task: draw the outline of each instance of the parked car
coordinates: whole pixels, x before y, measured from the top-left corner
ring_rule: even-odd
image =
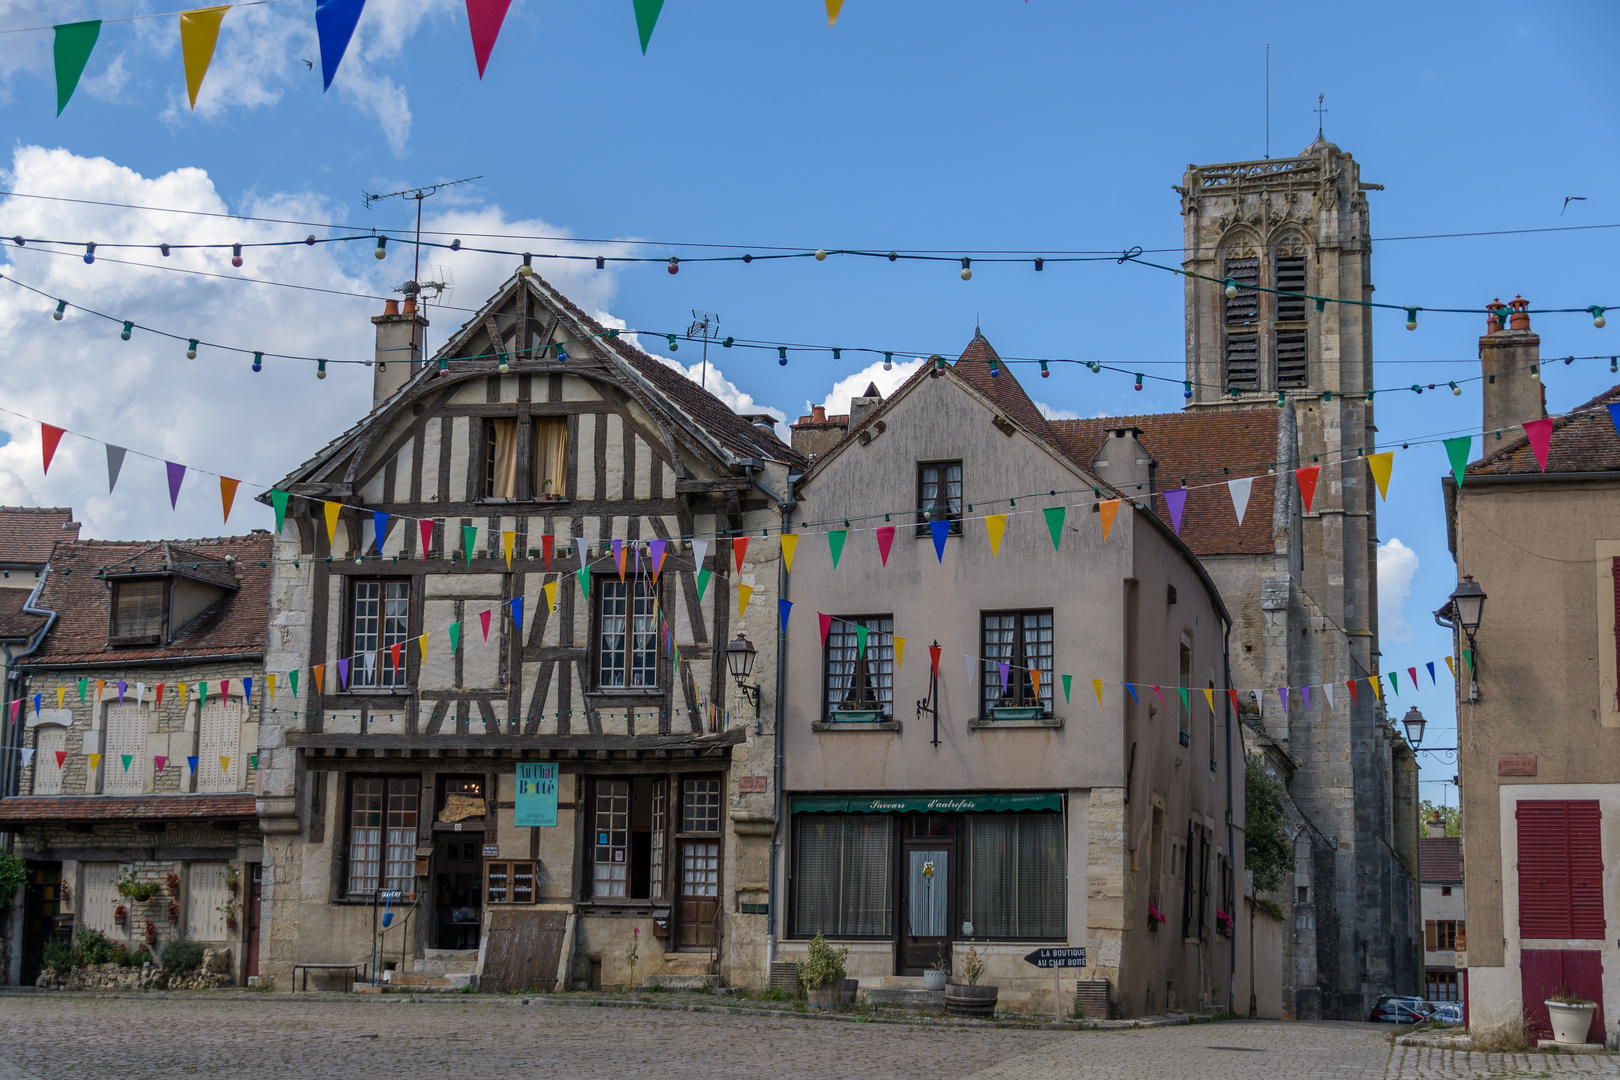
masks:
[[[1384,1022],[1402,1024],[1414,1024],[1429,1019],[1434,1008],[1433,1004],[1420,998],[1386,995],[1377,1000],[1368,1017],[1369,1022]]]
[[[1460,1003],[1453,1002],[1439,1003],[1428,1019],[1445,1024],[1463,1024],[1463,1009]]]

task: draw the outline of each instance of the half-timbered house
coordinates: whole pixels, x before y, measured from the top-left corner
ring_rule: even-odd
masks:
[[[774,802],[779,545],[789,475],[803,463],[762,418],[746,418],[597,322],[537,276],[515,275],[424,364],[417,346],[427,322],[410,298],[377,317],[374,408],[262,498],[287,506],[276,549],[268,667],[302,674],[296,694],[287,679],[262,729],[260,812],[275,878],[267,890],[264,974],[287,988],[297,965],[362,962],[383,981],[444,986],[473,981],[488,990],[723,980],[741,985],[764,980]],[[741,635],[759,659],[746,680],[733,678],[720,654]]]

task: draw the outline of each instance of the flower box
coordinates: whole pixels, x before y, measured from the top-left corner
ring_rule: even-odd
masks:
[[[1044,718],[1045,712],[1044,708],[1039,706],[994,706],[989,710],[993,720],[1031,720]]]
[[[873,722],[883,720],[882,709],[840,709],[833,712],[831,720],[835,722]]]

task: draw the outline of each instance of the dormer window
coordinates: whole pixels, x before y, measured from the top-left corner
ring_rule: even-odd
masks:
[[[168,589],[163,579],[116,581],[112,586],[111,624],[109,633],[110,643],[117,645],[158,645],[163,643],[166,634]]]

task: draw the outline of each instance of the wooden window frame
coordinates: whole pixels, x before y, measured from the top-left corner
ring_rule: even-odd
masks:
[[[342,642],[343,654],[351,657],[351,675],[348,688],[339,692],[380,696],[405,695],[413,692],[415,684],[410,661],[411,645],[419,634],[418,619],[416,615],[417,583],[412,577],[397,575],[378,576],[362,575],[346,575],[337,579],[343,582],[343,599]],[[390,673],[388,651],[389,645],[384,643],[383,623],[386,617],[382,609],[388,602],[386,595],[379,595],[376,668],[378,683],[373,686],[356,686],[355,673],[360,663],[355,639],[359,586],[374,583],[384,590],[393,583],[405,586],[405,634],[401,639],[400,670]],[[390,685],[382,685],[385,676],[400,680]]]
[[[387,880],[388,844],[387,840],[388,782],[397,780],[416,783],[416,822],[411,831],[412,866],[411,893],[401,893],[407,900],[417,896],[414,873],[416,840],[421,835],[423,788],[422,777],[418,774],[398,773],[378,774],[354,772],[344,776],[342,787],[344,798],[342,821],[340,872],[334,883],[337,903],[372,903],[377,892],[381,891]],[[360,781],[381,780],[384,784],[381,829],[377,875],[373,892],[352,892],[350,887],[354,822],[355,785]]]
[[[671,867],[675,864],[676,836],[671,826],[678,811],[671,804],[671,791],[678,791],[681,780],[695,774],[679,773],[604,773],[583,775],[578,779],[577,800],[585,826],[583,868],[576,890],[582,903],[608,905],[668,906],[671,902]],[[625,896],[595,895],[596,844],[599,783],[622,781],[630,784],[625,842],[626,892]],[[659,783],[663,785],[665,823],[661,860],[657,848],[649,848],[648,887],[649,896],[637,897],[630,895],[634,880],[633,849],[635,798],[635,780],[650,780],[653,785],[649,810],[652,841],[658,840],[656,814]],[[724,789],[722,780],[722,831],[724,827]],[[662,875],[656,879],[652,876],[655,870]]]
[[[619,583],[616,567],[614,572],[593,575],[590,615],[590,635],[591,693],[608,696],[631,697],[662,697],[665,693],[664,656],[656,620],[653,629],[653,684],[649,686],[613,686],[604,684],[602,643],[604,616],[605,586]],[[626,617],[625,679],[630,677],[634,635],[634,596],[637,586],[646,585],[655,615],[664,610],[663,581],[653,582],[646,575],[632,576],[634,555],[627,552],[625,557],[627,564],[624,582],[626,589]]]
[[[963,489],[965,478],[964,462],[959,459],[918,462],[916,472],[917,505],[918,509],[916,531],[917,536],[931,536],[931,522],[942,519],[949,522],[948,536],[962,536],[962,520],[965,501]],[[958,470],[956,508],[951,510],[951,500],[947,486],[949,482],[941,476],[935,482],[936,489],[946,487],[943,515],[934,513],[940,506],[937,495],[932,507],[925,500],[924,490],[925,484],[924,472],[929,469],[944,470],[954,466]]]
[[[904,920],[898,911],[898,883],[892,876],[902,857],[904,831],[898,814],[815,814],[802,813],[791,815],[792,820],[789,831],[789,874],[785,894],[787,909],[785,939],[802,941],[811,940],[816,934],[798,928],[799,918],[796,881],[803,875],[800,860],[802,847],[797,830],[817,818],[827,817],[836,820],[841,828],[846,819],[858,817],[886,818],[889,822],[889,847],[885,860],[890,869],[888,925],[883,931],[873,934],[858,934],[850,932],[840,932],[830,935],[834,940],[894,942],[897,927],[903,926]],[[841,893],[838,903],[842,907],[847,897]]]
[[[893,616],[890,612],[834,616],[834,623],[821,649],[822,668],[819,694],[821,699],[819,720],[833,722],[840,707],[832,701],[831,671],[834,631],[838,632],[840,642],[844,640],[844,632],[838,629],[838,624],[867,626],[869,632],[867,645],[868,685],[872,687],[874,694],[873,700],[879,712],[881,721],[888,722],[894,719],[893,679],[895,674],[892,660]],[[875,694],[881,687],[874,686],[871,681],[886,674],[890,678],[890,699],[886,702]],[[889,638],[890,659],[874,656],[874,650],[880,646],[872,640],[874,635]],[[871,665],[889,663],[889,672],[871,671]],[[858,656],[856,662],[858,671],[861,660]],[[881,629],[886,622],[889,629]]]
[[[484,907],[497,905],[512,906],[528,906],[540,903],[539,894],[538,875],[539,861],[530,859],[498,859],[485,861]],[[529,900],[517,900],[517,881],[522,868],[526,868],[529,881]],[[499,899],[495,895],[497,867],[503,876],[504,883],[501,887],[505,894]]]
[[[1006,661],[1011,667],[1008,680],[1009,690],[1014,690],[1012,707],[1031,707],[1040,704],[1044,720],[1055,716],[1055,677],[1057,625],[1055,608],[1032,608],[1011,610],[986,610],[980,612],[979,645],[981,683],[979,689],[978,710],[984,722],[997,722],[991,712],[992,706],[990,690],[1000,687],[999,660],[990,658],[987,619],[1012,616],[1016,621],[1013,631],[1012,654]],[[1024,619],[1043,617],[1051,619],[1052,651],[1048,667],[1041,670],[1041,685],[1036,691],[1034,701],[1025,700],[1025,676],[1021,673],[1028,668],[1024,645]]]
[[[146,577],[113,580],[109,584],[108,635],[108,647],[162,647],[169,639],[172,593],[166,577]],[[161,607],[160,628],[157,634],[120,634],[118,622],[119,598],[122,590],[127,586],[153,584],[159,585],[161,593]]]

